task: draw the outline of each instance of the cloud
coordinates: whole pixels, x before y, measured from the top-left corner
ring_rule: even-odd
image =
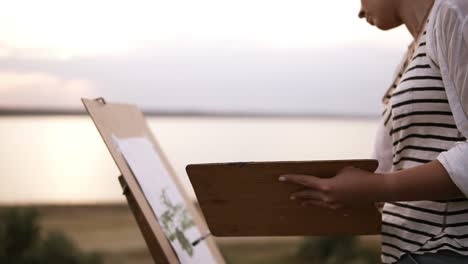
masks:
[[[398,49],[377,47],[370,45],[344,45],[325,49],[293,50],[295,51],[255,49],[247,47],[181,47],[145,49],[123,56],[72,57],[66,60],[46,58],[6,58],[0,61],[0,71],[4,76],[0,81],[0,105],[15,106],[19,108],[34,107],[61,108],[81,108],[79,97],[105,97],[108,101],[131,103],[137,104],[141,109],[155,110],[214,111],[300,113],[319,114],[376,115],[380,112],[380,100],[391,80],[391,76],[402,52]]]
[[[0,106],[4,107],[25,108],[35,107],[54,108],[73,108],[81,106],[80,97],[94,97],[95,84],[89,80],[77,79],[64,79],[49,73],[37,72],[0,71]]]
[[[117,55],[134,51],[140,48],[206,45],[222,45],[238,43],[254,48],[292,50],[357,44],[364,43],[390,47],[400,44],[401,39],[409,39],[409,35],[403,27],[389,33],[370,28],[365,22],[358,19],[359,2],[346,0],[332,1],[319,1],[301,0],[293,1],[271,0],[201,0],[197,1],[185,0],[166,1],[162,0],[128,1],[93,0],[71,1],[48,0],[38,1],[16,0],[6,1],[0,10],[0,42],[7,44],[7,54],[24,57],[47,56],[51,58],[69,58],[86,56]],[[0,57],[5,55],[5,48],[0,43]]]

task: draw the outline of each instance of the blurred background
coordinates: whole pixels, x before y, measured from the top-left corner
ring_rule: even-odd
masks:
[[[381,98],[391,82],[394,70],[412,37],[402,28],[387,32],[379,31],[357,17],[361,1],[251,0],[93,1],[17,0],[3,3],[0,12],[0,184],[0,248],[0,257],[20,259],[24,256],[80,256],[79,260],[67,259],[55,263],[151,263],[150,255],[122,195],[117,179],[119,173],[89,116],[85,114],[80,98],[105,97],[108,101],[136,104],[146,115],[153,132],[191,197],[195,198],[185,172],[188,163],[238,161],[344,159],[371,157],[375,131],[381,109]],[[313,238],[290,237],[286,238],[218,238],[218,243],[228,263],[342,263],[339,258],[354,259],[356,263],[375,263],[379,253],[379,237]],[[12,239],[24,237],[23,242]]]

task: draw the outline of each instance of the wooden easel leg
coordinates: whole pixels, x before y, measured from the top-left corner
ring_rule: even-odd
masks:
[[[136,201],[125,180],[123,176],[119,176],[118,179],[121,186],[123,190],[123,195],[125,195],[129,206],[134,216],[144,238],[155,263],[160,264],[170,264],[170,262],[164,253],[148,223]]]

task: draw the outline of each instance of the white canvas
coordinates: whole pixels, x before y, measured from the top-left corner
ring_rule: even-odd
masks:
[[[118,139],[114,138],[122,154],[132,171],[167,237],[171,243],[181,263],[204,263],[202,264],[216,263],[214,258],[205,241],[200,242],[195,246],[190,245],[202,236],[201,232],[193,221],[192,217],[186,208],[186,204],[184,199],[160,157],[154,148],[152,143],[146,137],[136,137],[134,138]]]

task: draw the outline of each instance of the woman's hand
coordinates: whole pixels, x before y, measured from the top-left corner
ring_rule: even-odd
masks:
[[[383,182],[385,179],[382,174],[373,173],[352,167],[346,167],[337,173],[337,175],[331,178],[320,178],[309,175],[281,175],[279,179],[280,181],[292,183],[304,186],[305,190],[292,193],[290,199],[297,200],[304,206],[310,205],[314,205],[330,209],[341,209],[347,207],[357,206],[365,204],[370,204],[379,201],[379,196],[380,190],[384,184]]]
[[[451,179],[448,173],[439,161],[435,160],[426,164],[394,172],[381,174],[368,172],[357,168],[347,167],[337,173],[337,175],[331,178],[320,178],[308,175],[284,175],[280,176],[279,180],[304,186],[307,189],[292,194],[291,198],[299,201],[306,205],[314,205],[332,209],[337,209],[379,202],[404,201],[433,200],[440,200],[466,197],[458,188]]]

